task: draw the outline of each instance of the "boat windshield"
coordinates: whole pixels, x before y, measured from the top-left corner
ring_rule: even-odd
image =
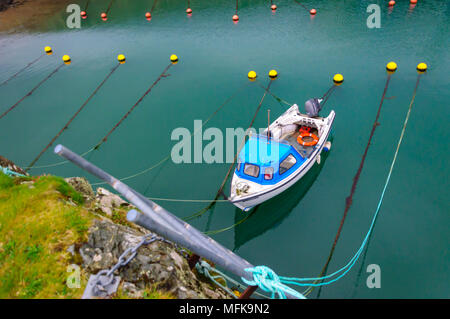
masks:
[[[252,177],[258,178],[259,176],[260,167],[256,165],[247,163],[244,166],[244,174],[248,175]]]
[[[290,168],[296,164],[296,158],[291,154],[290,154],[280,163],[279,172],[280,175],[284,173],[290,169]]]

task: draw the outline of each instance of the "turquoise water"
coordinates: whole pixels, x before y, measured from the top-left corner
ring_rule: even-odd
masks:
[[[272,68],[278,70],[280,76],[272,85],[271,91],[291,103],[302,105],[309,98],[322,95],[330,86],[334,73],[343,73],[346,82],[332,94],[322,114],[327,115],[332,108],[336,111],[332,149],[328,156],[300,182],[280,196],[260,206],[250,218],[235,228],[213,237],[254,264],[263,264],[286,276],[309,277],[318,275],[325,261],[341,219],[347,197],[374,120],[386,79],[385,64],[396,60],[398,68],[391,81],[378,127],[329,271],[342,267],[357,250],[367,230],[379,199],[412,94],[417,74],[414,67],[420,62],[427,62],[430,71],[422,78],[399,157],[370,244],[361,276],[358,281],[359,264],[340,281],[322,290],[321,298],[449,298],[449,182],[447,121],[449,117],[449,7],[447,1],[422,1],[413,9],[407,1],[399,0],[391,13],[383,1],[304,1],[305,6],[319,10],[314,18],[293,1],[274,1],[279,6],[275,14],[269,9],[270,1],[240,1],[239,24],[232,23],[235,6],[233,1],[191,1],[192,17],[186,17],[186,1],[158,1],[151,22],[145,20],[144,13],[150,9],[152,1],[114,1],[105,24],[98,17],[108,6],[109,0],[99,0],[89,4],[88,17],[78,31],[65,28],[66,13],[62,11],[44,19],[39,27],[31,31],[0,35],[0,80],[5,79],[39,55],[46,44],[54,48],[53,56],[45,57],[7,85],[0,88],[0,112],[6,110],[59,64],[62,54],[70,54],[73,63],[62,69],[0,122],[0,149],[2,155],[26,167],[77,109],[116,63],[116,56],[121,52],[128,58],[58,141],[78,153],[86,152],[100,140],[145,91],[168,64],[170,54],[177,54],[181,61],[170,69],[170,77],[163,79],[99,150],[88,154],[88,159],[117,177],[129,176],[156,164],[168,154],[175,142],[170,139],[171,130],[184,126],[192,132],[194,119],[206,119],[227,98],[248,83],[246,73],[255,69],[262,84],[267,82],[266,74]],[[126,182],[131,186],[150,197],[192,199],[213,198],[230,164],[176,164],[169,162]],[[247,127],[264,91],[255,82],[244,88],[206,127]],[[214,230],[229,226],[246,216],[229,203],[218,203],[213,211],[192,222],[200,230]],[[48,173],[65,176],[86,176],[92,183],[99,182],[72,164],[32,170],[36,174]],[[204,207],[204,203],[157,202],[180,217],[186,217]],[[266,112],[269,107],[274,118],[286,108],[268,96],[254,126],[266,126]],[[381,266],[381,289],[367,289],[365,268],[369,263]],[[381,3],[381,29],[368,29],[366,8],[371,3]],[[36,165],[59,163],[59,158],[49,150]]]

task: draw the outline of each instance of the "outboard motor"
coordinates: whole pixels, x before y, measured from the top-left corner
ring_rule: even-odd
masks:
[[[310,117],[316,117],[318,116],[321,109],[321,105],[319,104],[323,101],[321,100],[323,99],[314,98],[310,99],[305,102],[305,106],[306,114]]]

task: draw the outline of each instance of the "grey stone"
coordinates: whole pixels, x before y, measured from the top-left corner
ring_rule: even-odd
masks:
[[[142,298],[144,289],[152,289],[156,287],[172,294],[177,298],[229,298],[220,288],[213,292],[211,287],[199,280],[194,273],[190,270],[186,259],[180,256],[173,245],[158,240],[148,245],[143,245],[138,249],[136,257],[127,265],[117,270],[115,274],[120,276],[124,282],[123,290],[131,298]],[[109,269],[117,263],[118,258],[127,248],[136,246],[141,240],[142,234],[135,230],[125,226],[115,224],[108,220],[96,220],[89,231],[88,242],[80,248],[80,254],[83,260],[83,266],[87,272],[94,274],[103,269]]]
[[[87,203],[89,203],[93,201],[95,197],[94,191],[93,191],[92,187],[86,179],[82,177],[71,177],[69,178],[65,178],[65,181],[73,187],[76,191],[82,195]]]

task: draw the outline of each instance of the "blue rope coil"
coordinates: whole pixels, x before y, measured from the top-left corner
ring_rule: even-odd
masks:
[[[283,283],[288,283],[283,280],[283,277],[279,277],[273,270],[265,266],[255,266],[257,267],[248,268],[244,270],[252,273],[253,280],[248,280],[244,278],[241,278],[245,284],[253,286],[257,286],[263,290],[263,291],[271,293],[271,297],[273,300],[277,294],[280,299],[286,299],[286,293],[287,293],[299,299],[306,299],[302,294],[286,285]]]
[[[25,175],[15,172],[6,167],[4,167],[0,166],[1,170],[5,175],[12,176],[25,177]]]

